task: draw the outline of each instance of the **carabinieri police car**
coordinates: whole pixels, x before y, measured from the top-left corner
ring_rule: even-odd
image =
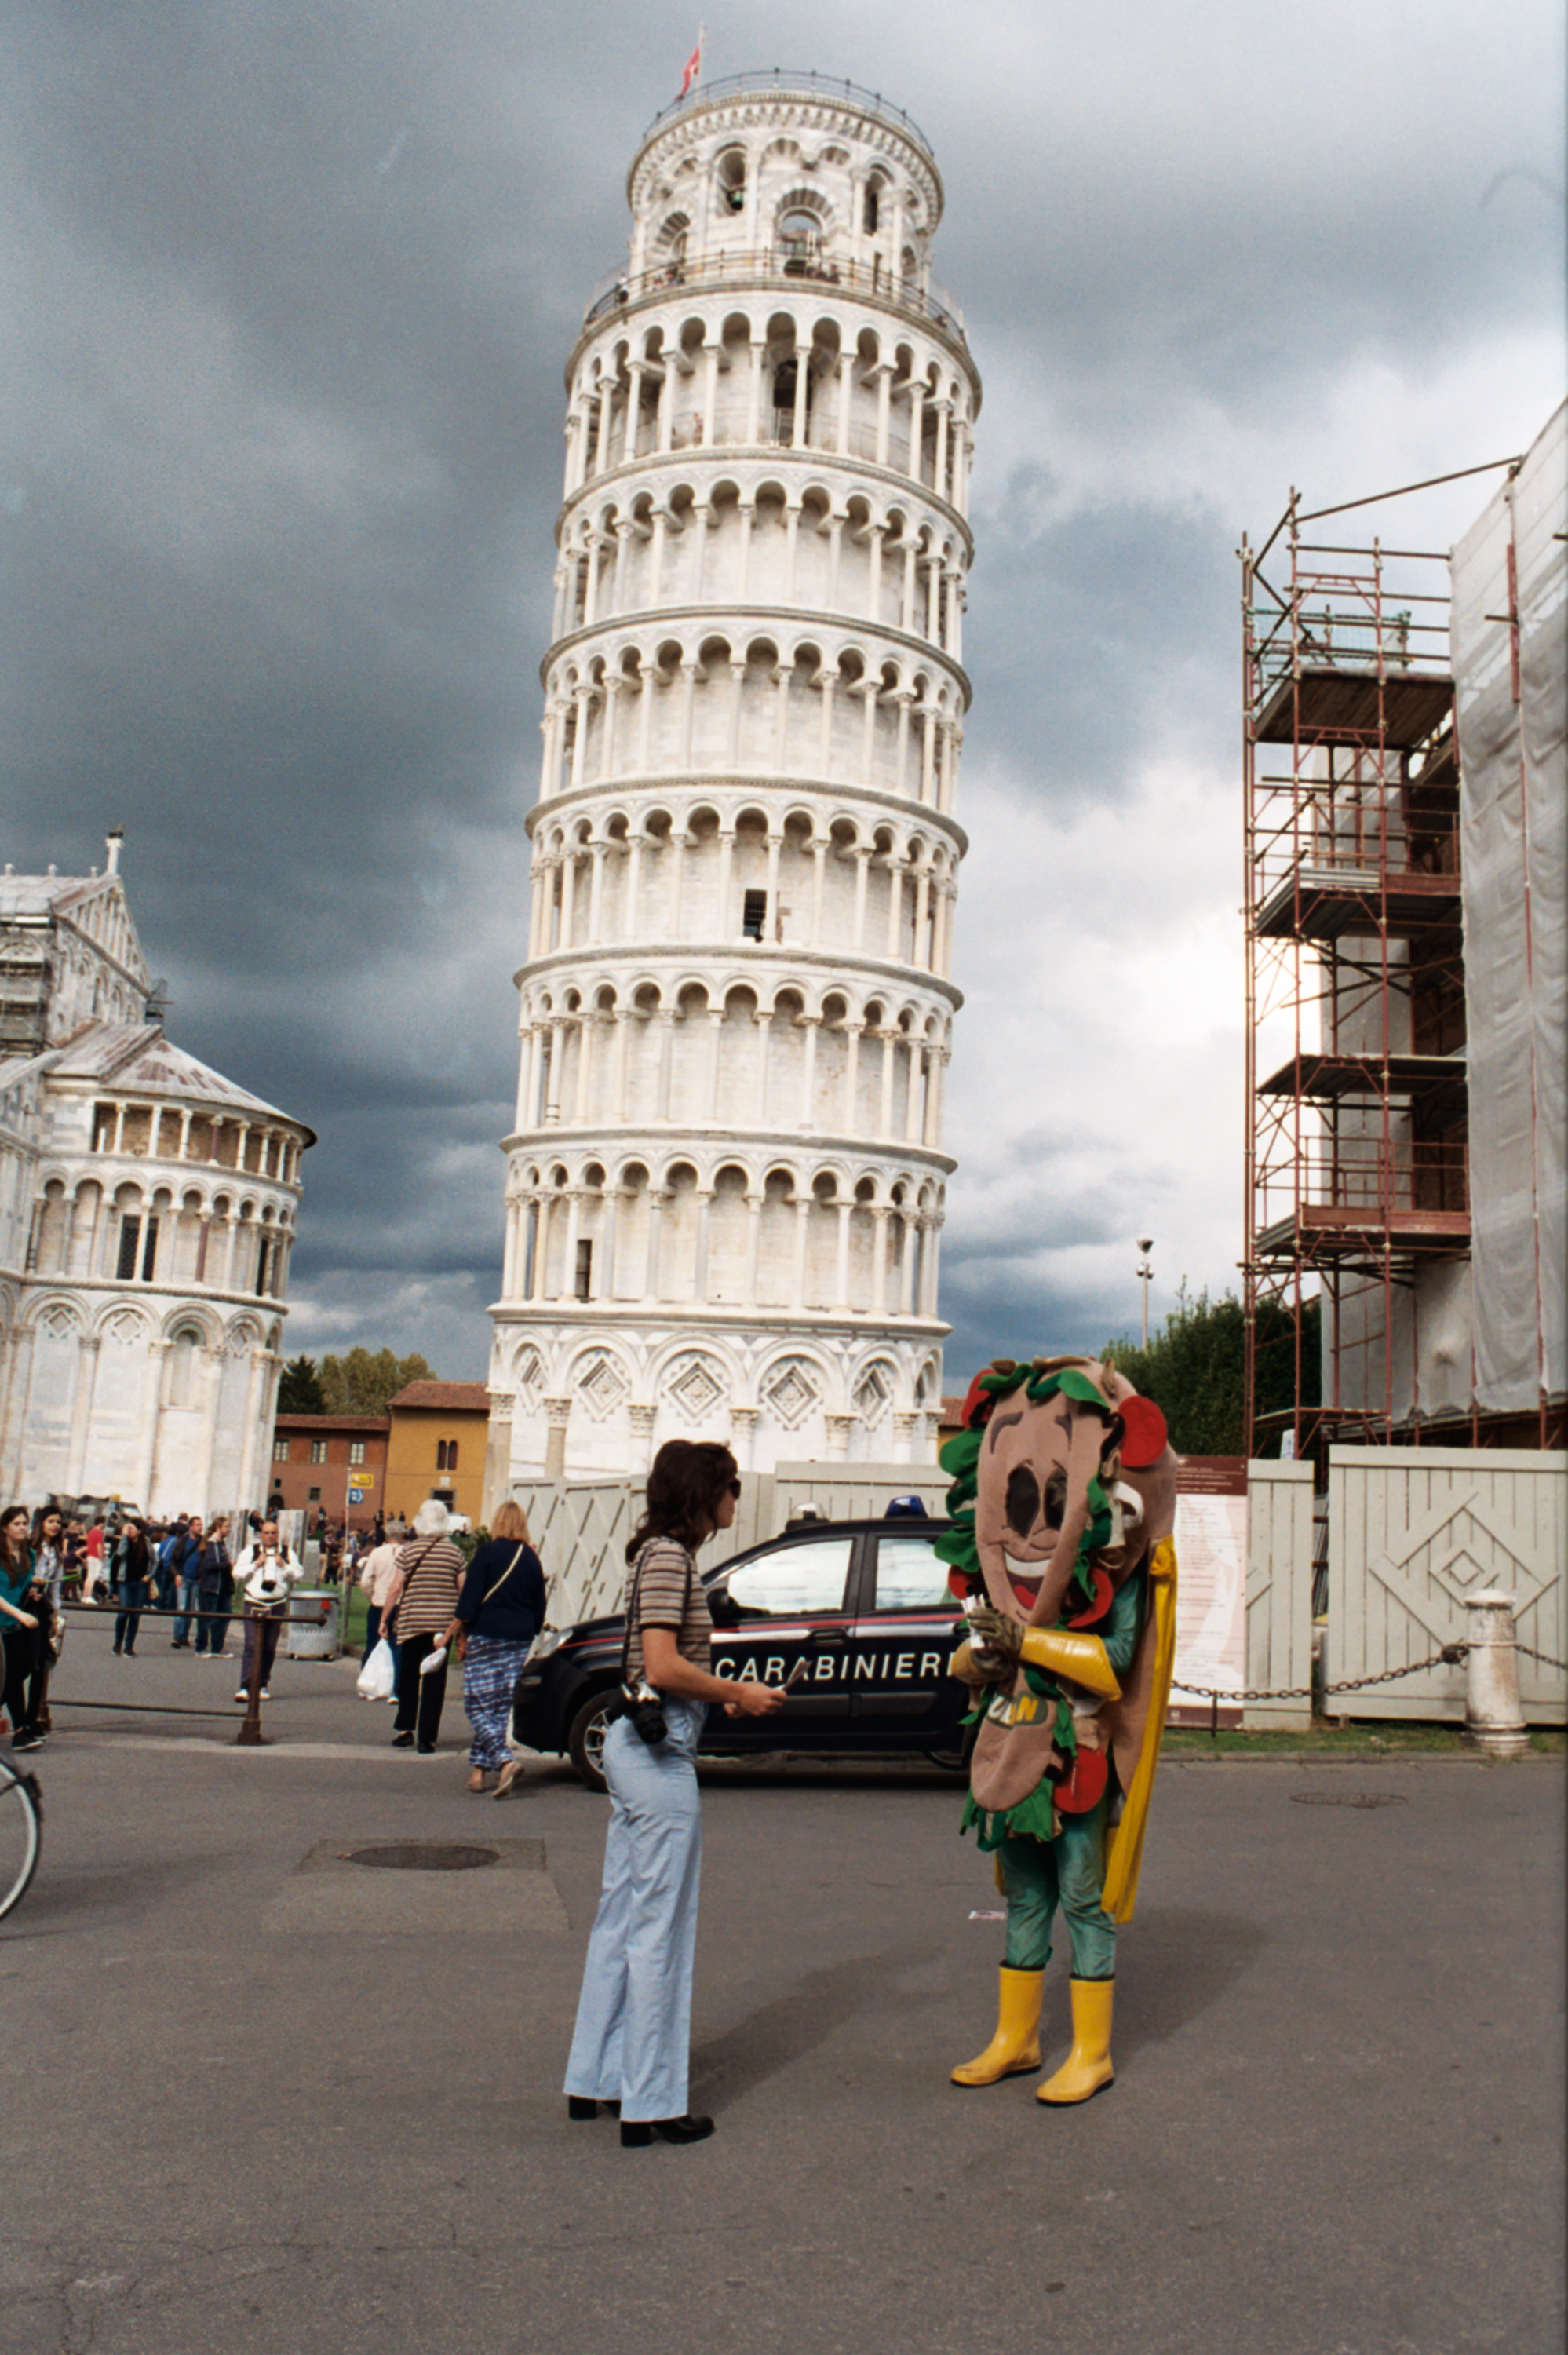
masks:
[[[715,1676],[783,1684],[802,1659],[806,1669],[782,1709],[765,1718],[736,1718],[710,1707],[701,1746],[703,1753],[751,1754],[760,1752],[849,1755],[921,1753],[954,1769],[965,1763],[969,1692],[946,1672],[960,1634],[959,1607],[948,1589],[948,1568],[933,1550],[946,1520],[897,1518],[802,1525],[699,1575],[715,1624],[711,1663]],[[580,1778],[595,1791],[605,1788],[600,1762],[609,1705],[620,1685],[624,1621],[619,1614],[541,1636],[517,1682],[512,1729],[520,1746],[568,1755]]]

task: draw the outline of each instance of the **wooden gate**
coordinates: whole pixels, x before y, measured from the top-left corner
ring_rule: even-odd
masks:
[[[1330,1450],[1329,1683],[1381,1672],[1431,1655],[1467,1636],[1466,1599],[1471,1592],[1495,1587],[1513,1594],[1519,1642],[1560,1661],[1566,1657],[1563,1582],[1568,1455],[1556,1452],[1339,1446]],[[1360,1718],[1464,1719],[1466,1670],[1445,1666],[1329,1700],[1331,1712]],[[1520,1690],[1528,1722],[1562,1725],[1568,1715],[1568,1678],[1521,1656]]]
[[[1246,1686],[1251,1689],[1283,1690],[1311,1688],[1313,1475],[1309,1463],[1273,1459],[1251,1461],[1247,1465]],[[1290,1700],[1250,1701],[1245,1704],[1243,1724],[1249,1729],[1306,1731],[1312,1724],[1310,1698]]]

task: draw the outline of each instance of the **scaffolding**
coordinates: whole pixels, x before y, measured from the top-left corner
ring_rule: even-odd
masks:
[[[1450,588],[1447,553],[1308,538],[1307,528],[1344,509],[1304,513],[1294,491],[1284,517],[1256,553],[1243,540],[1247,1156],[1245,1259],[1248,1455],[1288,1433],[1288,1452],[1322,1458],[1328,1442],[1388,1443],[1412,1411],[1402,1376],[1424,1271],[1467,1258],[1466,1018],[1460,902],[1458,770],[1448,634]],[[1323,1305],[1321,1403],[1308,1405],[1303,1312],[1315,1295]],[[1258,1411],[1268,1348],[1295,1348],[1288,1408]]]

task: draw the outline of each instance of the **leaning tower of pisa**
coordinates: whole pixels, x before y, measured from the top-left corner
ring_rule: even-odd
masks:
[[[953,911],[965,837],[954,812],[967,681],[962,661],[968,473],[980,389],[958,313],[929,276],[943,189],[928,144],[904,113],[850,84],[776,73],[707,85],[656,119],[631,162],[630,261],[596,294],[567,367],[566,469],[533,845],[531,941],[519,987],[522,1071],[507,1159],[504,1276],[494,1315],[491,1492],[524,1475],[640,1472],[668,1436],[725,1438],[758,1471],[786,1458],[928,1462],[941,1386],[937,1253],[944,1208],[943,1081],[959,996],[950,979]]]

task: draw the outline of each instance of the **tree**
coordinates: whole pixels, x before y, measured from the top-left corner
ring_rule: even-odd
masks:
[[[1184,1282],[1177,1307],[1146,1348],[1128,1337],[1107,1342],[1103,1352],[1141,1393],[1153,1398],[1164,1412],[1172,1445],[1182,1455],[1238,1455],[1244,1447],[1245,1339],[1244,1305],[1231,1292],[1211,1304],[1206,1290],[1189,1303]],[[1266,1302],[1257,1310],[1257,1414],[1262,1417],[1296,1402],[1295,1320],[1289,1310]],[[1320,1308],[1315,1299],[1303,1306],[1301,1404],[1315,1404],[1319,1395],[1319,1339]],[[1256,1434],[1259,1454],[1278,1454],[1278,1434],[1266,1426]]]
[[[431,1367],[418,1352],[400,1359],[387,1347],[374,1353],[358,1345],[341,1358],[327,1355],[321,1364],[321,1386],[326,1400],[325,1412],[336,1414],[384,1415],[393,1396],[411,1382],[437,1379]]]
[[[322,1413],[326,1412],[323,1391],[315,1360],[302,1354],[285,1366],[280,1380],[276,1411],[281,1413]]]

